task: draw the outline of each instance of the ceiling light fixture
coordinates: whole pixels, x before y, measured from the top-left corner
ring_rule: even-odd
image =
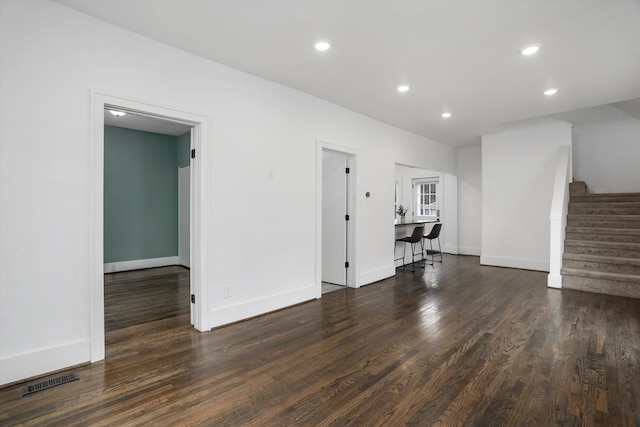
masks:
[[[329,49],[330,49],[331,45],[329,41],[324,40],[320,40],[316,42],[314,46],[316,50],[321,51],[325,51]]]
[[[443,118],[449,118],[453,115],[449,112],[444,112],[446,113],[442,113],[441,116]]]
[[[538,52],[540,48],[540,46],[536,45],[532,45],[526,47],[521,50],[521,54],[527,56],[532,55]]]
[[[544,95],[550,96],[556,94],[558,91],[558,89],[554,88],[552,88],[545,91],[544,90]]]
[[[113,115],[117,117],[121,117],[125,115],[126,115],[126,113],[121,111],[111,110],[108,111]]]
[[[410,87],[409,85],[399,85],[397,89],[398,92],[402,92],[403,93],[409,91]]]

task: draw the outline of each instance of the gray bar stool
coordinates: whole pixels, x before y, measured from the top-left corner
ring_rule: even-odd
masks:
[[[411,244],[412,256],[412,271],[416,272],[415,271],[415,262],[416,264],[415,256],[420,255],[422,259],[417,261],[424,261],[424,256],[423,252],[424,248],[422,244],[422,240],[424,231],[424,226],[420,225],[415,227],[411,236],[399,238],[395,240],[396,244],[399,242],[403,243],[403,254],[402,258],[398,258],[394,260],[403,260],[403,265],[400,267],[404,267],[404,263],[406,248],[407,243]],[[415,248],[418,243],[420,243],[420,251],[416,254]],[[395,246],[394,249],[395,252]]]
[[[424,236],[424,239],[428,240],[431,248],[426,250],[426,256],[431,255],[431,261],[432,259],[431,265],[434,265],[434,255],[439,255],[440,259],[439,262],[443,262],[442,254],[442,250],[440,242],[439,237],[441,231],[442,225],[441,223],[436,223],[433,227],[429,234]],[[438,250],[433,250],[433,240],[437,240],[438,244]]]

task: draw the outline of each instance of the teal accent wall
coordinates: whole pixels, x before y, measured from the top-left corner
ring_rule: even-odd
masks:
[[[178,256],[178,137],[144,132],[109,126],[104,127],[104,262],[107,263],[174,256]]]
[[[190,164],[191,137],[191,132],[187,132],[177,137],[177,166],[180,167],[189,166]]]

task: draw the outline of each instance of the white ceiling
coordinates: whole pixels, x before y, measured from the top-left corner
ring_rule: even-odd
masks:
[[[289,86],[414,133],[456,145],[479,143],[480,135],[498,131],[504,123],[630,100],[635,100],[615,105],[637,113],[640,94],[640,0],[334,0],[257,0],[251,1],[239,0],[58,0],[63,4],[129,30],[263,78]],[[530,44],[542,45],[540,52],[531,58],[520,55],[518,50]],[[330,39],[333,47],[327,52],[316,52],[312,46],[317,39]],[[541,92],[550,87],[559,88],[557,96],[546,97]],[[396,86],[409,83],[411,90],[403,94],[396,92]],[[454,116],[446,120],[439,116],[444,111],[451,111]]]

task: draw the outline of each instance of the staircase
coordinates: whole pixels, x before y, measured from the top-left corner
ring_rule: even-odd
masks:
[[[570,199],[567,223],[562,273],[563,279],[562,284],[563,288],[636,298],[640,298],[640,193],[588,194],[585,182],[572,182],[570,186]]]

